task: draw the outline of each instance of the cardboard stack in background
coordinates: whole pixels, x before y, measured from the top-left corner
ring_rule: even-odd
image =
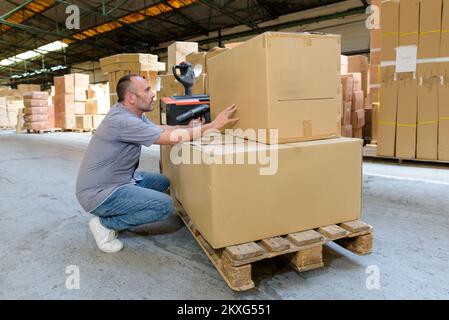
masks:
[[[74,74],[67,74],[59,77],[54,77],[55,95],[55,99],[54,103],[55,109],[55,125],[57,128],[68,129],[75,129],[75,108],[74,85]]]
[[[342,136],[349,137],[362,138],[367,135],[363,133],[366,121],[365,120],[367,111],[371,110],[369,94],[369,76],[368,59],[364,56],[356,55],[358,56],[341,56],[341,74],[342,96],[342,107],[341,130]]]
[[[224,141],[192,141],[171,147],[162,145],[162,170],[171,180],[170,193],[180,201],[194,223],[212,247],[218,248],[316,228],[322,226],[360,218],[362,139],[340,138],[341,111],[340,58],[340,36],[288,33],[263,33],[207,61],[212,119],[225,108],[235,103],[238,108],[235,117],[241,120],[233,127],[241,132],[227,132]],[[263,135],[249,137],[242,134],[242,130],[279,129],[280,143]],[[247,159],[272,152],[276,155],[270,163],[260,160],[252,164],[247,161],[237,165],[237,157]],[[174,164],[172,157],[187,154],[203,161],[198,164]],[[270,171],[263,174],[261,168]],[[279,198],[283,202],[279,208]],[[226,161],[232,158],[231,165]]]
[[[47,92],[37,91],[32,91],[34,92],[25,93],[23,97],[24,97],[24,106],[25,104],[24,113],[24,128],[31,130],[44,130],[52,128],[55,128],[55,115],[53,107],[49,106],[49,96]]]
[[[97,128],[108,112],[110,108],[110,104],[109,85],[105,84],[93,84],[89,86],[88,93],[88,97],[86,101],[86,114],[92,116],[92,127]]]
[[[107,73],[108,77],[110,98],[110,106],[113,106],[118,100],[116,89],[118,81],[124,76],[128,74],[137,74],[145,78],[148,82],[154,93],[156,94],[156,87],[157,75],[159,71],[165,71],[165,63],[158,62],[158,56],[156,55],[137,53],[131,53],[129,54],[120,54],[100,59],[100,64],[102,72]],[[156,105],[155,110],[151,113],[150,118],[153,117],[151,120],[158,123],[159,115],[159,109],[156,110]]]
[[[377,153],[381,156],[390,156],[402,158],[449,161],[448,147],[447,110],[447,67],[449,59],[449,43],[447,33],[449,26],[449,0],[401,0],[400,2],[394,1],[383,1],[381,7],[381,43],[380,94],[379,99]],[[410,69],[400,72],[396,68],[401,61],[396,56],[396,48],[405,46],[417,46],[417,53],[416,70]]]
[[[192,89],[192,94],[208,94],[207,60],[230,49],[220,48],[214,48],[206,52],[197,52],[198,44],[189,42],[176,42],[168,47],[168,56],[169,66],[183,62],[187,62],[191,64],[194,69],[196,78],[195,83]],[[160,98],[176,95],[185,95],[185,90],[182,84],[176,80],[170,67],[166,75],[159,75],[160,85],[157,99],[154,101],[158,108],[146,115],[150,118],[151,114],[160,109]],[[165,116],[163,113],[159,123],[166,124]]]
[[[11,89],[8,87],[0,89],[0,126],[5,127],[12,127],[16,126],[18,114],[23,107],[23,94],[21,90],[15,89]],[[27,89],[30,88],[29,85],[25,85]],[[25,87],[22,85],[21,89],[23,90]]]

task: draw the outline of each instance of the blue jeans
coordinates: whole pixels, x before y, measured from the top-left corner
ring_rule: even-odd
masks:
[[[137,226],[162,220],[168,217],[173,212],[173,202],[170,196],[165,193],[169,186],[169,181],[167,177],[158,173],[136,172],[136,184],[124,185],[113,191],[111,195],[101,204],[90,213],[99,217],[102,225],[110,229],[118,231],[129,229]]]

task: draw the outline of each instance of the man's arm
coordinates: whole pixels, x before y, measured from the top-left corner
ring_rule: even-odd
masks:
[[[162,145],[173,145],[181,142],[188,141],[201,137],[205,132],[215,130],[220,130],[228,125],[232,125],[240,119],[233,119],[231,118],[236,110],[235,104],[224,110],[217,116],[215,120],[210,123],[195,127],[192,122],[186,126],[171,126],[163,125],[157,126],[165,130],[160,134],[160,138],[154,143]]]

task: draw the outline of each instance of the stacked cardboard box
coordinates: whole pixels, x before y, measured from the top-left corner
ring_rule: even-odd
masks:
[[[162,159],[163,171],[171,181],[171,194],[180,201],[194,223],[212,247],[216,248],[248,242],[298,231],[309,230],[322,226],[360,218],[361,178],[361,154],[362,140],[356,139],[340,138],[341,108],[340,59],[340,36],[268,32],[253,38],[207,61],[212,118],[229,105],[236,104],[238,108],[235,117],[240,118],[233,131],[216,140],[187,142],[173,147],[162,146]],[[175,156],[186,156],[190,159],[203,159],[196,163],[178,163]],[[279,140],[260,131],[258,129],[277,129]],[[266,154],[272,161],[249,161]],[[282,199],[281,211],[278,200]],[[195,180],[195,189],[190,183]],[[256,131],[254,137],[250,131]]]
[[[92,116],[92,127],[97,128],[106,115],[110,108],[109,97],[110,97],[109,92],[109,86],[106,84],[95,84],[89,86],[88,94],[88,98],[86,101],[86,114]]]
[[[27,93],[35,91],[39,91],[41,90],[41,86],[40,85],[32,84],[19,84],[18,86],[17,84],[17,89],[20,95],[22,96]]]
[[[381,5],[381,56],[380,79],[380,107],[378,111],[378,154],[382,156],[393,156],[401,158],[413,158],[429,160],[449,160],[447,130],[448,126],[445,114],[447,110],[447,80],[446,73],[449,57],[449,38],[446,33],[449,26],[449,0],[402,0],[400,1],[383,1]],[[376,74],[373,66],[371,74]]]
[[[11,126],[9,121],[6,102],[6,97],[0,96],[0,127],[9,127]]]
[[[35,91],[24,94],[24,103],[25,107],[24,112],[24,116],[25,120],[24,125],[25,128],[31,130],[43,130],[53,128],[55,127],[55,120],[54,109],[49,107],[49,96],[47,92]]]
[[[100,59],[101,71],[108,74],[110,97],[110,106],[114,105],[118,100],[116,89],[117,84],[120,78],[128,74],[138,74],[148,80],[150,86],[155,90],[156,84],[157,71],[165,71],[165,64],[158,61],[158,56],[149,54],[131,53],[133,54],[120,54]]]
[[[0,126],[7,127],[11,127],[16,126],[17,120],[18,115],[21,109],[23,109],[23,100],[22,93],[18,90],[12,90],[9,88],[2,88],[0,91]]]
[[[55,95],[55,124],[57,128],[70,129],[75,128],[75,109],[74,86],[74,78],[73,74],[69,74],[59,77],[54,77]]]
[[[354,56],[341,56],[341,67],[342,97],[342,135],[348,137],[354,137],[359,138],[368,137],[372,134],[369,132],[362,133],[370,129],[365,130],[365,123],[371,124],[371,120],[365,121],[367,111],[369,116],[372,116],[369,92],[370,92],[369,83],[369,71],[368,58],[360,55]]]

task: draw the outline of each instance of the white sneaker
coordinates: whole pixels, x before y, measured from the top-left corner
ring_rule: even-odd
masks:
[[[124,247],[121,241],[117,239],[117,235],[116,232],[105,227],[100,223],[99,217],[93,217],[89,223],[89,227],[94,237],[98,247],[100,250],[106,253],[114,253],[119,251]]]

